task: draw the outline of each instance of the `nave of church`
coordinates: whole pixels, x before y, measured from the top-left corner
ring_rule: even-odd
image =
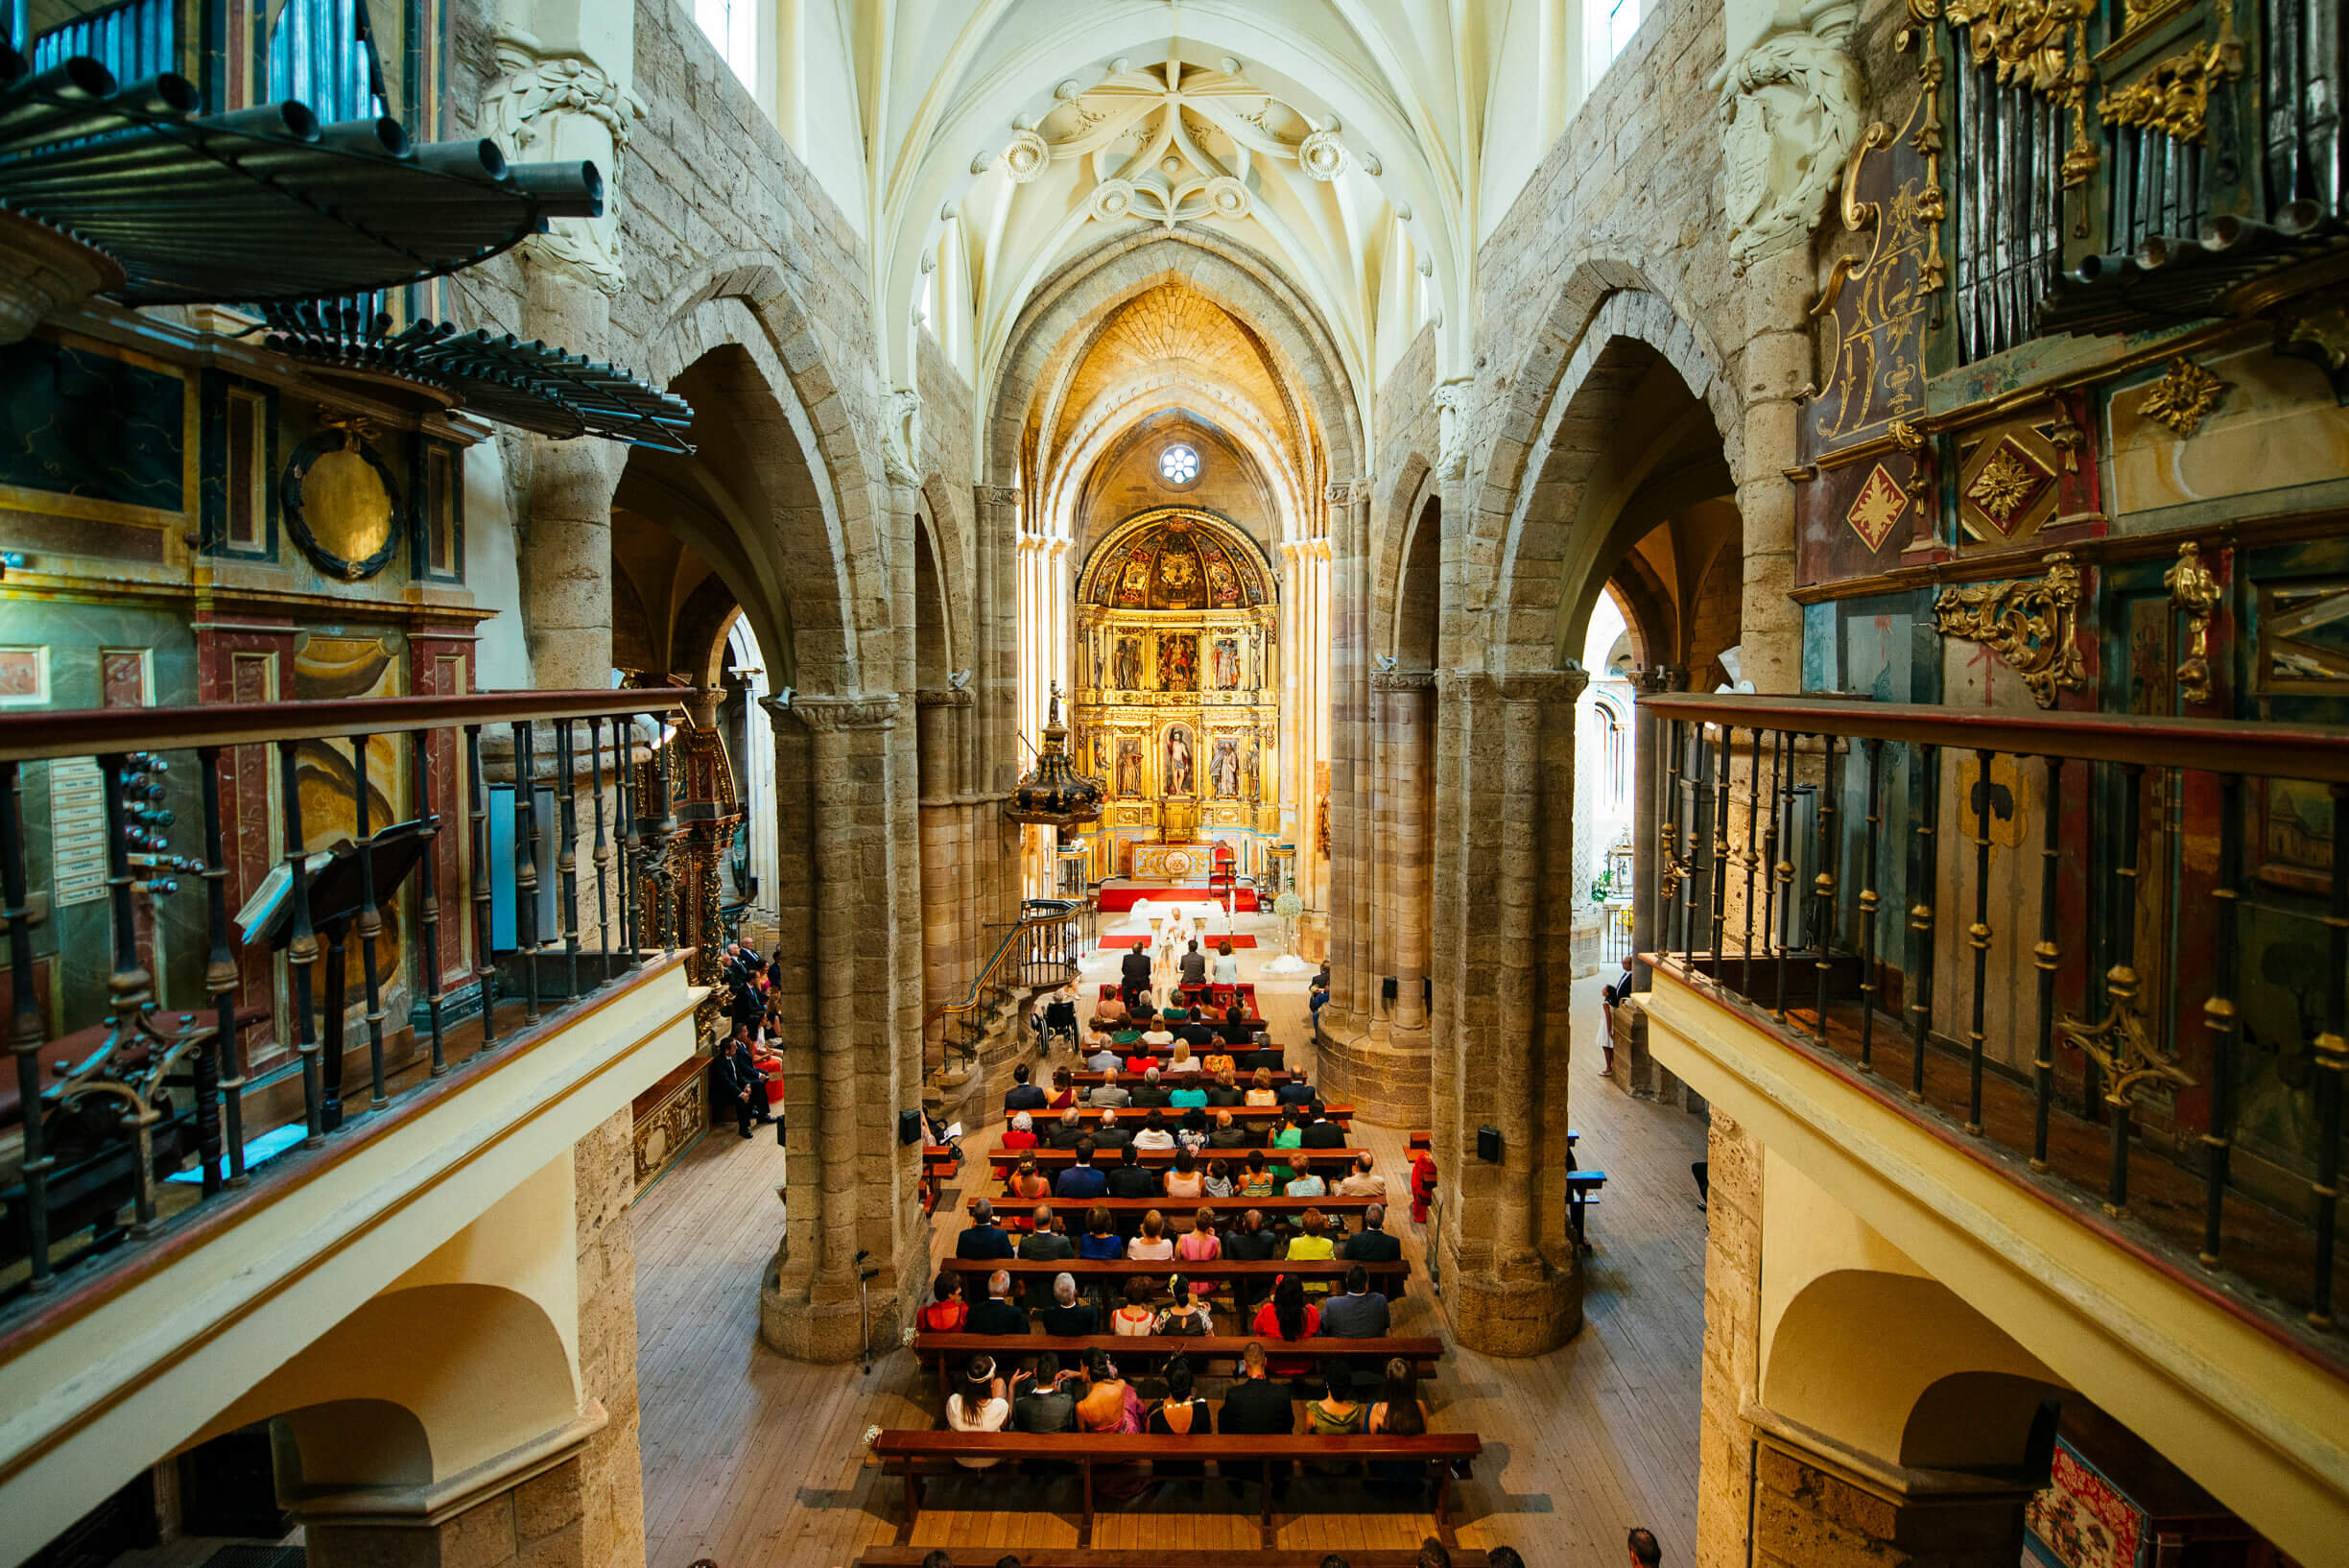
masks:
[[[2349,1263],[2338,1238],[2349,1065],[2349,41],[2325,0],[15,0],[0,48],[0,1568],[1323,1568],[2349,1566]]]

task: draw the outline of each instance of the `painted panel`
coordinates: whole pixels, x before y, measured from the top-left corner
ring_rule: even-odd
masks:
[[[0,485],[23,491],[176,512],[184,507],[185,383],[160,366],[37,337],[0,348]]]

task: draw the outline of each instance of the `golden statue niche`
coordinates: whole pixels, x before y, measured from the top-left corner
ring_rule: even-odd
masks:
[[[1077,690],[1070,708],[1081,767],[1107,786],[1110,795],[1094,843],[1091,874],[1182,882],[1203,877],[1212,842],[1231,843],[1244,873],[1258,869],[1278,832],[1278,614],[1273,575],[1261,548],[1231,521],[1206,511],[1170,507],[1142,513],[1118,525],[1090,552],[1076,582]]]

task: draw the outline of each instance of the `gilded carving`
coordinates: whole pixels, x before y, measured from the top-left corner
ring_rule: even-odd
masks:
[[[2228,385],[2181,355],[2169,361],[2162,376],[2147,388],[2138,407],[2141,416],[2163,423],[2182,439],[2192,438]]]
[[[2164,586],[2169,589],[2172,607],[2186,614],[2185,653],[2175,671],[2179,697],[2190,703],[2206,704],[2214,700],[2210,659],[2210,629],[2220,597],[2217,578],[2201,560],[2196,542],[2189,540],[2179,547],[2179,558],[2164,576]]]
[[[2219,73],[2218,45],[2193,47],[2178,55],[2155,63],[2137,81],[2123,87],[2107,87],[2100,100],[2099,116],[2101,123],[2157,131],[2174,139],[2198,145],[2204,140],[2212,79]]]
[[[1929,24],[1939,16],[1938,0],[1907,0],[1910,23],[1896,34],[1895,47],[1903,53],[1913,49],[1918,55],[1917,74],[1921,91],[1920,112],[1910,145],[1925,159],[1925,174],[1916,212],[1926,236],[1926,255],[1919,265],[1917,290],[1920,296],[1935,295],[1946,281],[1946,264],[1941,251],[1940,225],[1947,215],[1946,195],[1940,181],[1940,158],[1945,139],[1939,114],[1939,91],[1946,71],[1938,49],[1934,45]]]
[[[2052,466],[2008,431],[1983,446],[1968,470],[1960,470],[1961,517],[1971,531],[2006,539],[2033,533],[2053,502],[2057,480]]]
[[[2098,1064],[2104,1078],[2105,1104],[2124,1112],[2135,1104],[2139,1088],[2159,1081],[2177,1087],[2192,1087],[2196,1081],[2155,1047],[2136,997],[2141,980],[2132,966],[2121,962],[2107,971],[2108,1009],[2102,1020],[2093,1026],[2069,1012],[2058,1017],[2053,1033],[2065,1044],[2082,1051]],[[2108,1202],[2107,1213],[2119,1212]]]
[[[2086,40],[2086,26],[2096,10],[2096,0],[1947,0],[1947,24],[1960,38],[1975,69],[1993,69],[2001,84],[2019,83],[2071,110],[2073,141],[2060,164],[2066,188],[2081,187],[2099,164],[2099,155],[2087,133],[2086,100],[2093,74]]]
[[[2040,578],[1952,586],[1941,589],[1934,603],[1935,629],[1940,634],[1983,644],[2022,676],[2039,706],[2052,709],[2061,689],[2076,689],[2086,684],[2081,656],[2074,639],[2080,591],[2078,569],[2068,552],[2053,552],[2045,558],[2046,574]]]
[[[1880,461],[1846,513],[1846,522],[1872,552],[1880,550],[1909,508],[1910,498]]]

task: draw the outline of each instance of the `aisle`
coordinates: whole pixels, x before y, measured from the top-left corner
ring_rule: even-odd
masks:
[[[744,1144],[729,1131],[705,1138],[636,1208],[637,1299],[648,1559],[652,1568],[681,1568],[705,1556],[724,1568],[842,1568],[864,1543],[893,1539],[900,1484],[861,1463],[866,1427],[935,1424],[935,1386],[901,1349],[879,1359],[871,1372],[791,1364],[758,1344],[755,1292],[780,1228],[781,1152],[769,1134]],[[1595,1253],[1585,1259],[1585,1331],[1547,1357],[1502,1361],[1453,1348],[1431,1390],[1437,1429],[1480,1431],[1487,1449],[1456,1507],[1464,1546],[1516,1545],[1537,1563],[1613,1562],[1629,1525],[1654,1528],[1671,1562],[1693,1557],[1704,1235],[1687,1165],[1703,1154],[1703,1119],[1629,1099],[1596,1078],[1595,1044],[1578,1040],[1573,1082],[1585,1163],[1609,1170],[1605,1200],[1591,1213]],[[1075,1544],[1075,1485],[977,1477],[935,1483],[915,1540],[972,1548],[977,1561],[1024,1546]],[[1099,1547],[1254,1547],[1253,1517],[1212,1485],[1200,1504],[1175,1485],[1144,1508],[1103,1513],[1095,1532]],[[1304,1482],[1278,1522],[1281,1547],[1317,1550],[1415,1544],[1422,1514],[1365,1510],[1350,1487],[1316,1508]],[[1303,982],[1259,982],[1278,1039],[1306,1043]],[[1395,1316],[1396,1332],[1452,1335],[1420,1272]],[[949,1249],[970,1181],[997,1136],[991,1128],[967,1141],[966,1182],[934,1223],[938,1253]],[[1407,1130],[1361,1125],[1358,1141],[1379,1153],[1382,1173],[1401,1191]],[[1406,1206],[1392,1223],[1416,1269],[1425,1261]],[[1576,986],[1577,1020],[1597,1021],[1596,978]],[[1277,945],[1241,953],[1243,978],[1255,979]],[[1275,937],[1276,919],[1243,916],[1235,928]],[[1115,964],[1088,955],[1087,979]]]

